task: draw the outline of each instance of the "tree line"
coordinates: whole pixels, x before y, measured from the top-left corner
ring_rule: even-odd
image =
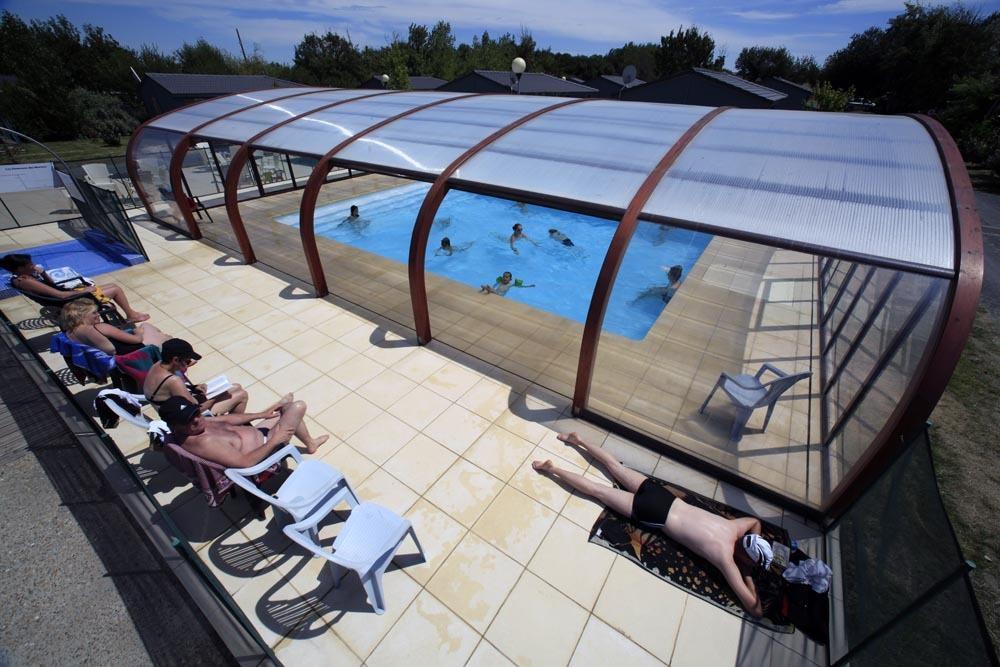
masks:
[[[450,80],[478,69],[509,70],[512,58],[523,57],[532,71],[587,80],[603,74],[620,74],[626,65],[635,65],[639,79],[650,81],[697,67],[724,70],[725,55],[709,34],[693,26],[670,31],[657,42],[629,42],[604,54],[579,55],[539,47],[527,29],[494,37],[485,31],[467,43],[458,43],[449,23],[441,21],[432,26],[411,24],[406,35],[394,35],[383,47],[357,46],[348,35],[331,32],[306,34],[295,47],[292,63],[269,62],[255,44],[249,54],[237,56],[202,39],[166,53],[152,46],[126,48],[99,27],[85,24],[80,30],[62,15],[27,23],[7,10],[0,17],[0,119],[24,132],[49,140],[90,136],[114,142],[145,117],[132,71],[216,74],[263,74],[311,85],[356,87],[373,76],[388,74],[391,88],[407,88],[413,74]],[[937,116],[958,140],[966,158],[1000,169],[1000,123],[997,97],[1000,90],[1000,12],[985,16],[961,6],[930,7],[910,3],[884,27],[873,27],[852,37],[846,46],[830,55],[821,67],[811,56],[795,57],[783,46],[744,47],[734,61],[736,74],[753,81],[774,75],[814,87],[813,108],[839,111],[855,96],[870,100],[881,113],[922,112]]]

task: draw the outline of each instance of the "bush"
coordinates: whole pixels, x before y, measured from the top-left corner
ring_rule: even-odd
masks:
[[[113,95],[98,93],[81,88],[76,88],[71,92],[69,102],[78,120],[81,135],[88,138],[102,140],[105,146],[120,146],[122,136],[130,134],[138,121],[127,112],[119,99]]]

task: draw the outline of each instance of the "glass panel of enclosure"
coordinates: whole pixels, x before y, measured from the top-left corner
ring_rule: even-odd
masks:
[[[288,158],[291,165],[291,171],[298,187],[304,186],[318,161],[316,158],[297,155],[289,155]]]
[[[254,150],[253,156],[262,185],[266,194],[271,194],[285,190],[291,189],[295,186],[292,181],[291,170],[285,154],[261,150]]]
[[[367,128],[385,119],[421,105],[445,98],[453,97],[460,94],[411,92],[371,97],[350,102],[302,118],[269,132],[256,143],[262,147],[303,154],[322,155],[342,141]]]
[[[512,131],[481,151],[462,168],[458,178],[523,191],[535,192],[564,199],[588,202],[624,211],[642,183],[668,150],[692,124],[710,110],[706,107],[636,103],[625,104],[595,99],[548,112]]]
[[[418,112],[387,125],[345,148],[336,157],[340,159],[412,171],[435,174],[439,173],[464,152],[497,130],[532,112],[564,101],[557,98],[498,96],[484,96],[460,99]]]
[[[210,151],[224,182],[227,177],[230,163],[241,145],[234,143],[211,141],[210,146]],[[237,186],[237,196],[240,201],[260,196],[260,190],[253,170],[248,159],[242,170]]]
[[[171,188],[169,170],[173,150],[181,134],[146,126],[135,139],[131,159],[135,160],[138,180],[147,199],[151,215],[156,219],[178,228],[186,230],[186,224],[177,205]]]
[[[584,325],[595,282],[618,221],[602,219],[519,202],[452,190],[444,200],[433,225],[425,261],[431,327],[434,338],[568,398],[572,396]],[[512,238],[514,225],[520,225],[523,236]]]
[[[223,182],[216,164],[209,151],[207,143],[201,143],[190,148],[184,156],[182,171],[189,193],[200,200],[203,206],[212,206],[222,203]]]
[[[816,258],[810,255],[640,220],[616,279],[600,336],[588,407],[593,411],[802,502],[819,500],[812,491],[821,459],[816,404],[810,397],[818,385],[818,341],[814,324]],[[716,391],[719,382],[729,376],[750,387],[762,368],[761,383],[777,379],[779,373],[799,377],[775,403],[765,430],[766,407],[755,411],[744,429],[737,427],[738,407],[728,393],[759,401],[762,392],[738,387],[733,379]]]
[[[915,265],[951,269],[953,260],[953,229],[947,186],[935,144],[920,124],[907,117],[860,117],[850,114],[816,114],[809,112],[770,113],[753,110],[730,110],[715,118],[693,140],[649,198],[644,210],[650,215],[686,220],[755,236],[778,238],[815,250],[828,247]]]
[[[215,120],[220,116],[265,101],[278,97],[308,90],[308,88],[277,88],[267,90],[243,93],[219,98],[194,104],[189,107],[167,114],[153,122],[154,127],[185,133],[202,124]]]

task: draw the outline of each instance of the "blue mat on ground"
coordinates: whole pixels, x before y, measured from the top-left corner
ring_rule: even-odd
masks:
[[[48,269],[66,266],[71,267],[84,276],[91,278],[136,264],[146,260],[140,255],[136,255],[120,244],[105,241],[103,235],[89,232],[82,238],[36,247],[7,251],[31,254],[34,262]],[[0,269],[0,299],[14,296],[17,292],[9,288],[10,272]]]

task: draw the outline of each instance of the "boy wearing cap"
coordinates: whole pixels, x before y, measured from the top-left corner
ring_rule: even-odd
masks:
[[[312,438],[303,420],[307,408],[303,401],[295,401],[283,405],[274,412],[233,414],[204,418],[198,406],[182,397],[175,396],[166,400],[159,408],[159,416],[169,425],[174,442],[192,454],[227,467],[243,468],[255,465],[279,447],[289,442],[294,434],[306,447],[307,453],[315,453],[320,446],[328,440],[328,435]],[[249,423],[260,420],[255,426]]]
[[[747,612],[758,619],[764,614],[751,574],[758,566],[767,571],[773,558],[770,545],[760,536],[761,524],[757,518],[727,519],[690,505],[637,471],[627,468],[608,451],[585,443],[574,433],[557,435],[558,439],[582,450],[604,465],[623,489],[614,488],[596,482],[582,475],[558,468],[549,460],[532,462],[535,470],[549,475],[577,490],[595,498],[616,512],[646,527],[660,529],[670,538],[706,559],[722,573]]]
[[[225,392],[211,398],[205,397],[205,385],[194,385],[186,375],[186,371],[202,357],[193,350],[189,342],[178,338],[171,338],[161,344],[161,361],[151,368],[143,384],[144,395],[157,408],[172,396],[179,396],[198,405],[202,411],[210,411],[214,414],[239,413],[245,412],[248,400],[248,393],[238,384],[234,384]],[[280,403],[266,411],[271,413]]]

